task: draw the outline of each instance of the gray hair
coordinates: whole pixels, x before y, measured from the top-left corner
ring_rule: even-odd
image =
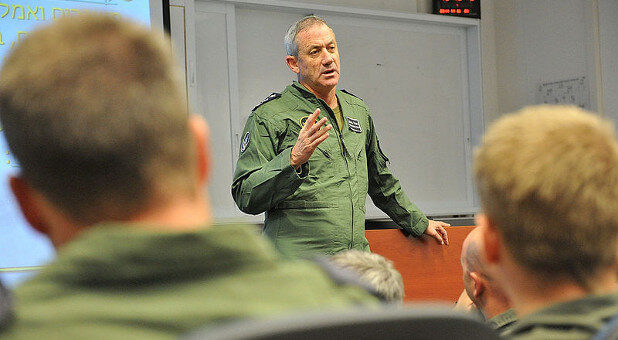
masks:
[[[284,42],[287,55],[292,56],[298,56],[298,46],[296,41],[296,37],[298,33],[305,29],[313,26],[318,24],[322,24],[327,25],[325,20],[317,16],[313,15],[309,15],[302,18],[290,26],[284,38]]]
[[[368,284],[388,302],[402,302],[404,297],[404,289],[403,280],[401,274],[396,270],[391,261],[378,254],[357,250],[349,250],[344,252],[338,253],[330,257],[330,261],[337,266],[350,271],[358,275],[360,280]]]

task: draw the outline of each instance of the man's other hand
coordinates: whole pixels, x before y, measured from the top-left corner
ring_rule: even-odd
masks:
[[[436,239],[439,244],[442,244],[449,245],[447,232],[444,227],[450,226],[450,224],[440,221],[429,220],[429,224],[427,228],[424,233]]]
[[[470,298],[465,289],[464,289],[457,301],[454,310],[458,311],[467,312],[471,312],[476,310],[476,306]]]

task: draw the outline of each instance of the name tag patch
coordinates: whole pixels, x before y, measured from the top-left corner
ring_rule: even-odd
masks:
[[[362,133],[362,129],[359,121],[356,119],[350,117],[346,117],[349,129],[354,132],[358,133]]]

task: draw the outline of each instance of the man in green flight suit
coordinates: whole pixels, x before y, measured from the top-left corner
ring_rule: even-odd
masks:
[[[349,249],[370,250],[365,235],[365,201],[368,193],[373,202],[402,228],[414,236],[428,234],[442,244],[448,244],[447,223],[429,220],[406,196],[400,184],[387,167],[388,159],[380,149],[374,125],[368,109],[362,100],[346,92],[336,89],[340,74],[339,54],[334,33],[324,20],[315,16],[308,16],[292,24],[285,37],[287,67],[298,74],[298,79],[281,93],[274,93],[255,108],[249,117],[243,133],[239,157],[232,185],[232,194],[237,205],[243,212],[251,214],[266,212],[264,231],[283,255],[289,257],[303,257],[318,254],[332,254]]]

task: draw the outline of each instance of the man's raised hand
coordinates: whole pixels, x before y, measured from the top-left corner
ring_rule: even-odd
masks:
[[[332,125],[325,125],[327,121],[327,117],[323,117],[320,121],[315,122],[320,113],[320,109],[318,107],[307,119],[299,134],[297,141],[292,149],[290,159],[290,164],[297,169],[303,164],[307,162],[319,144],[328,138],[329,134],[328,132],[332,127]]]

